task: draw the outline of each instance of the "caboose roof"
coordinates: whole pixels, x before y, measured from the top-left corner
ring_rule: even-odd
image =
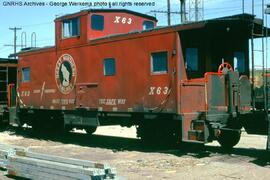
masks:
[[[255,16],[250,14],[238,14],[236,15],[228,16],[217,18],[205,20],[194,22],[188,22],[183,24],[179,24],[170,26],[159,27],[154,29],[154,31],[158,31],[163,29],[166,30],[172,30],[177,31],[190,30],[194,29],[205,28],[207,31],[211,28],[222,28],[227,26],[230,27],[245,27],[245,29],[241,29],[247,31],[245,32],[250,32],[250,38],[251,36],[251,30],[253,23],[254,25],[254,35],[253,33],[254,38],[258,37],[262,37],[262,29],[263,23],[262,19],[255,18]],[[264,27],[264,32],[265,32],[264,36],[270,35],[270,29],[266,27]],[[268,33],[266,33],[266,30],[268,30]]]
[[[86,13],[106,13],[115,12],[122,13],[126,13],[134,15],[145,18],[151,20],[156,21],[157,23],[157,21],[156,17],[155,17],[141,13],[125,9],[88,9],[86,10],[82,10],[82,11],[70,14],[67,14],[59,17],[55,19],[55,21],[64,20],[62,19],[67,19],[74,16]]]
[[[4,58],[0,58],[0,67],[16,67],[17,65],[17,59],[12,59]]]
[[[269,36],[270,34],[269,28],[265,27],[264,27],[262,19],[258,19],[255,15],[247,14],[237,14],[239,15],[235,15],[218,18],[202,21],[200,22],[203,23],[206,28],[213,27],[220,27],[222,28],[226,26],[231,27],[237,27],[243,31],[243,33],[248,33],[250,38],[251,38],[252,34],[251,35],[252,26],[254,25],[253,33],[253,37],[256,38],[262,37],[263,36]],[[262,28],[264,28],[264,35],[262,33]],[[266,30],[268,30],[268,33],[266,33]]]
[[[123,39],[132,38],[134,34],[134,36],[144,36],[144,34],[146,34],[141,32],[160,33],[172,32],[179,31],[177,32],[185,31],[189,31],[197,29],[203,29],[206,31],[204,32],[214,33],[219,30],[223,29],[223,30],[227,28],[228,27],[232,29],[238,33],[245,33],[250,39],[252,36],[251,32],[253,23],[254,25],[253,38],[257,38],[270,35],[270,29],[265,27],[264,28],[264,35],[262,35],[262,28],[263,24],[261,19],[257,19],[254,15],[248,14],[239,14],[237,15],[229,16],[218,18],[206,20],[195,22],[191,22],[169,26],[159,27],[152,29],[132,32],[124,34],[119,34],[111,35],[96,39],[90,40],[93,42],[100,42],[121,39]],[[268,30],[266,33],[266,29]]]
[[[218,30],[222,29],[223,30],[229,27],[233,29],[239,33],[245,33],[250,39],[252,36],[251,32],[253,23],[254,25],[253,37],[256,38],[262,37],[262,33],[261,29],[263,25],[262,20],[254,17],[256,16],[249,14],[240,14],[238,15],[229,16],[218,18],[212,19],[196,22],[189,22],[184,24],[180,24],[171,26],[159,27],[152,29],[140,31],[136,31],[128,33],[122,34],[116,34],[90,40],[89,43],[94,43],[92,44],[121,40],[154,34],[158,34],[160,33],[188,31],[198,29],[203,29],[210,34],[214,33]],[[31,52],[43,50],[48,49],[53,47],[44,47],[42,48],[38,48],[27,51],[22,51],[16,54],[22,54],[27,52]],[[88,11],[97,12],[102,12],[109,11],[114,12],[119,12],[119,10],[113,9],[106,10],[88,10],[83,13],[88,13]],[[270,29],[265,27],[264,28],[264,36],[270,36]],[[128,10],[120,10],[123,12],[131,12],[136,13]],[[57,18],[63,18],[69,16],[68,15]],[[75,14],[71,14],[72,17]],[[81,13],[83,12],[78,12]],[[74,13],[77,14],[79,13]]]

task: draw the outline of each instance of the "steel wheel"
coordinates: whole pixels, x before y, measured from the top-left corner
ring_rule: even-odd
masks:
[[[96,131],[97,127],[92,126],[94,127],[89,127],[85,128],[86,133],[89,135],[91,135]]]
[[[229,130],[225,131],[227,130],[222,130],[220,135],[219,135],[218,139],[217,139],[219,143],[222,147],[222,148],[226,149],[230,149],[234,147],[240,140],[241,135],[241,131],[240,130],[236,131]]]

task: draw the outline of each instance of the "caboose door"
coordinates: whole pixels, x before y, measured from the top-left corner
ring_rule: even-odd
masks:
[[[229,115],[235,118],[240,111],[250,108],[251,99],[250,96],[251,92],[250,88],[250,84],[246,76],[242,76],[239,78],[239,72],[229,72],[226,74],[212,74],[206,75],[206,83],[207,93],[206,97],[207,110],[208,114],[217,114],[224,113]]]

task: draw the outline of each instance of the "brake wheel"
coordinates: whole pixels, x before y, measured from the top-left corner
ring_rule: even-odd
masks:
[[[226,74],[228,72],[233,72],[234,71],[232,66],[227,62],[225,62],[221,64],[220,65],[218,69],[218,73],[225,73]]]

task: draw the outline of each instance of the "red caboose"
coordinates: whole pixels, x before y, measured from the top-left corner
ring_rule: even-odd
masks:
[[[253,16],[245,14],[200,22],[160,28],[156,28],[156,18],[126,10],[89,10],[60,17],[55,20],[56,34],[56,43],[54,47],[35,49],[19,52],[17,100],[17,106],[10,109],[17,114],[11,122],[21,124],[27,123],[38,129],[54,128],[61,129],[81,128],[92,134],[98,126],[119,124],[123,126],[138,125],[138,136],[147,140],[162,139],[171,140],[204,143],[217,139],[224,146],[233,146],[239,141],[242,122],[250,111],[251,105],[251,89],[249,79],[249,62],[248,41],[251,36],[250,23],[255,24],[255,31],[260,25],[256,23]]]

